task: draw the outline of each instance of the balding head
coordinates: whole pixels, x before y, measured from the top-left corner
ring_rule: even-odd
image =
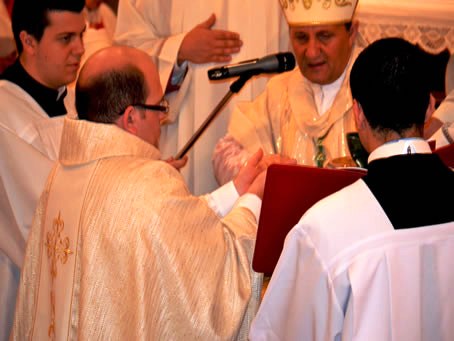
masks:
[[[85,119],[90,121],[106,123],[114,123],[127,107],[135,103],[144,103],[149,93],[154,93],[160,98],[162,93],[157,70],[150,57],[144,52],[135,48],[124,46],[112,46],[98,51],[89,58],[81,69],[76,86],[76,108],[80,119]]]
[[[151,63],[150,56],[138,49],[126,46],[111,46],[100,50],[93,54],[86,62],[81,70],[79,78],[82,83],[85,79],[94,77],[113,71],[119,71],[130,65],[134,65],[143,71],[143,70],[151,67]]]

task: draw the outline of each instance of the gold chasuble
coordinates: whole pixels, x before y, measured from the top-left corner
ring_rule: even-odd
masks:
[[[265,153],[276,153],[296,159],[299,164],[318,166],[324,166],[331,160],[335,158],[349,156],[346,133],[356,131],[352,107],[352,99],[349,84],[350,69],[361,49],[356,47],[352,53],[349,63],[346,68],[344,79],[331,107],[324,113],[318,114],[311,83],[303,76],[298,68],[274,77],[269,81],[266,89],[255,101],[240,103],[232,115],[228,130],[230,135],[251,153],[262,147]],[[322,159],[317,155],[321,152],[323,154]]]
[[[255,216],[245,207],[234,207],[230,213],[221,219],[208,207],[206,200],[191,195],[178,171],[158,159],[160,155],[156,148],[112,125],[65,119],[60,158],[50,175],[36,212],[28,243],[22,274],[12,335],[12,340],[223,340],[246,339],[249,326],[257,307],[260,291],[260,277],[251,270],[251,261],[256,232]]]

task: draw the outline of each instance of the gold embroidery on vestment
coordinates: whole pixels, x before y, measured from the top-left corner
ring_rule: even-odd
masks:
[[[48,232],[45,244],[47,248],[47,255],[50,261],[51,287],[50,297],[51,305],[51,321],[48,330],[48,335],[53,341],[55,338],[55,305],[54,280],[57,275],[57,264],[59,260],[62,264],[66,264],[69,255],[73,253],[70,249],[70,241],[68,237],[62,237],[61,234],[64,228],[64,222],[61,218],[61,215],[59,211],[58,217],[53,220],[52,231]]]

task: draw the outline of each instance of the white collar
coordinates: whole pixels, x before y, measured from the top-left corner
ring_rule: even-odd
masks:
[[[368,162],[369,163],[374,160],[382,158],[385,158],[396,155],[408,154],[425,153],[432,153],[431,149],[428,143],[424,139],[420,138],[405,138],[391,141],[390,141],[382,145],[377,148],[369,155]]]
[[[58,101],[60,97],[64,94],[66,90],[66,86],[62,86],[59,88],[58,89],[57,101]]]
[[[343,72],[339,78],[332,83],[324,85],[321,86],[323,91],[326,93],[327,92],[331,92],[340,88],[346,75],[347,68],[345,68]]]
[[[346,75],[347,68],[345,68],[343,72],[339,78],[330,84],[322,85],[310,82],[310,85],[313,91],[318,114],[323,115],[332,105],[336,96],[340,89]]]

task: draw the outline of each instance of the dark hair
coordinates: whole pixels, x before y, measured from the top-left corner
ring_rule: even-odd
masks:
[[[430,88],[423,53],[420,48],[400,38],[385,38],[376,41],[364,49],[357,58],[352,68],[350,76],[350,84],[352,96],[361,106],[367,120],[371,127],[385,132],[391,130],[400,134],[407,129],[416,126],[423,126],[425,118],[425,114],[430,100]]]
[[[32,36],[38,41],[40,41],[43,35],[45,28],[49,25],[48,14],[51,11],[68,11],[78,13],[82,12],[85,4],[85,0],[15,0],[14,2],[12,14],[12,28],[17,49],[19,54],[23,51],[23,47],[19,37],[21,31],[25,31]]]
[[[144,103],[148,92],[143,72],[133,64],[128,64],[119,68],[108,71],[99,75],[93,76],[88,79],[79,77],[76,85],[75,98],[75,104],[79,119],[84,119],[90,121],[104,123],[111,123],[115,122],[128,106],[135,103]],[[83,75],[83,69],[80,74]]]

